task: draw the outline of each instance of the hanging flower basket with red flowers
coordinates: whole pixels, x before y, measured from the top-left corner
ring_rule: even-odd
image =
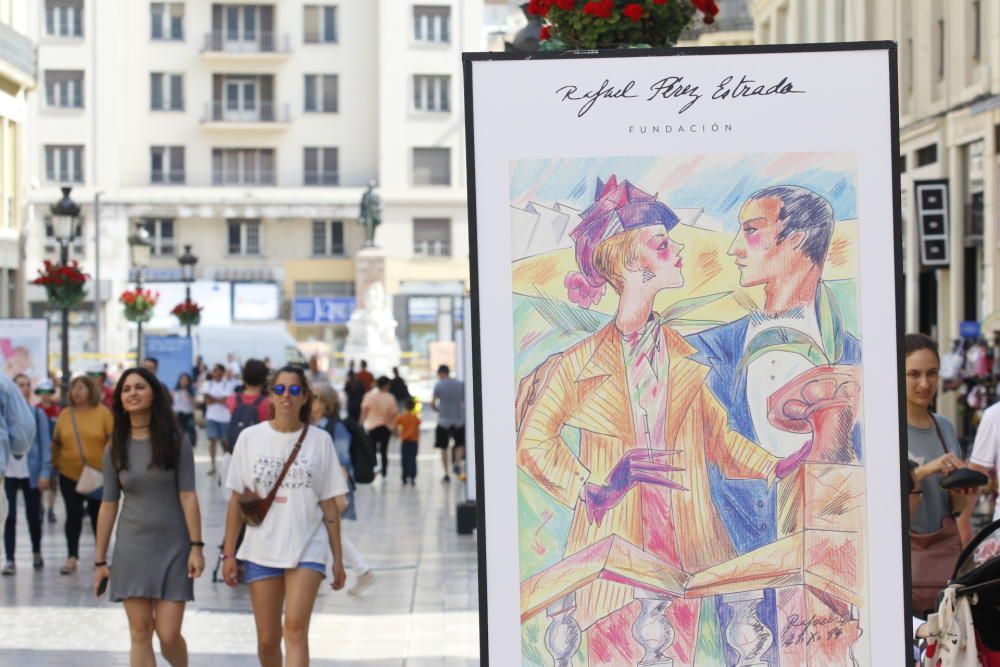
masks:
[[[556,50],[634,47],[673,46],[685,28],[689,26],[698,11],[705,23],[713,23],[718,10],[715,0],[529,0],[526,10],[528,14],[544,18],[546,22],[541,35],[541,50]]]
[[[177,304],[172,310],[170,314],[174,315],[182,326],[197,326],[200,322],[200,317],[203,307],[195,302],[189,300]]]
[[[81,271],[76,260],[72,260],[67,265],[57,264],[45,259],[43,268],[38,271],[38,275],[31,283],[45,287],[48,304],[55,309],[71,309],[82,303],[85,298],[85,285],[90,276]]]
[[[132,290],[127,290],[121,294],[119,300],[124,306],[124,313],[127,320],[138,323],[149,321],[152,317],[154,308],[159,299],[159,293],[139,288]]]

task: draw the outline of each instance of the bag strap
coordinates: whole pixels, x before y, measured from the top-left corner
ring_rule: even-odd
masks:
[[[295,460],[300,450],[309,427],[309,423],[303,425],[303,429],[289,457],[286,461],[282,470],[275,484],[265,499],[268,505],[272,503],[288,471]]]
[[[260,393],[257,398],[252,405],[254,406],[252,407],[258,408],[267,397],[264,393]]]
[[[952,453],[948,448],[939,425],[935,416],[934,413],[929,411],[933,423],[938,437],[939,442],[943,449],[945,454]]]
[[[70,407],[70,416],[75,439],[80,455],[83,466],[87,467],[87,461],[86,461],[77,423],[76,416],[75,407]]]

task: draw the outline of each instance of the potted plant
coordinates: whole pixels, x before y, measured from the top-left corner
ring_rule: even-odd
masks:
[[[691,22],[696,12],[700,12],[705,23],[712,23],[719,10],[714,0],[530,0],[526,8],[527,14],[544,18],[545,22],[539,38],[541,50],[558,50],[637,47],[673,46],[683,31]]]
[[[188,300],[179,303],[172,309],[171,314],[176,317],[182,326],[197,326],[200,322],[200,314],[203,309],[203,307],[193,301]]]
[[[153,310],[159,299],[159,293],[137,287],[135,290],[127,290],[121,294],[119,301],[124,305],[124,311],[126,319],[132,322],[141,323],[149,321],[152,318]]]
[[[31,283],[45,287],[48,304],[55,309],[72,309],[84,301],[85,297],[85,284],[89,276],[81,271],[77,261],[72,259],[67,265],[55,264],[49,260],[44,260],[43,268],[38,270],[38,275]]]

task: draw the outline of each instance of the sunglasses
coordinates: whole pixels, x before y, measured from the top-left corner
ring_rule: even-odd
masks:
[[[289,385],[287,386],[283,384],[276,384],[273,388],[274,394],[278,396],[283,396],[287,390],[292,397],[298,397],[302,394],[303,390],[302,386],[295,384]]]

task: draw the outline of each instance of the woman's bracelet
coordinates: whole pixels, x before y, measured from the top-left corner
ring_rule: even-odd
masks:
[[[193,540],[189,542],[192,547],[202,547],[202,549],[205,545],[206,544],[202,541],[195,541]]]
[[[95,562],[95,567],[105,567],[107,566],[107,562],[105,561],[101,561],[99,562]]]

